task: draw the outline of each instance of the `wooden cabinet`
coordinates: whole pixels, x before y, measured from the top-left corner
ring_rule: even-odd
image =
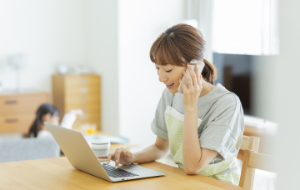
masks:
[[[101,101],[100,75],[54,75],[52,78],[53,102],[54,105],[64,114],[72,109],[82,109],[85,115],[81,116],[78,116],[73,126],[73,129],[79,129],[80,125],[89,123],[90,124],[96,124],[97,130],[101,131],[101,111],[100,109],[101,105]]]
[[[20,133],[27,134],[30,127],[35,118],[35,113],[40,105],[44,103],[49,103],[50,98],[49,97],[49,93],[45,92],[35,92],[13,93],[6,93],[2,92],[4,93],[0,93],[0,133]]]

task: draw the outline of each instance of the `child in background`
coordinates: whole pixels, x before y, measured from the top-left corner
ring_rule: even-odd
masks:
[[[46,127],[44,123],[45,122],[51,123],[55,125],[59,125],[60,113],[58,109],[54,106],[50,104],[42,104],[38,109],[36,113],[36,117],[32,124],[28,133],[28,137],[31,138],[33,137],[42,138],[51,136],[51,134]],[[82,115],[83,111],[79,109],[75,110],[72,110],[64,115],[62,122],[60,126],[71,129],[76,119],[76,115]]]

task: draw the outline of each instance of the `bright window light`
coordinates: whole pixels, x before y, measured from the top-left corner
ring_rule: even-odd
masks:
[[[277,0],[214,0],[213,19],[213,51],[220,53],[239,54],[258,55],[271,55],[278,54],[278,25],[277,4]]]

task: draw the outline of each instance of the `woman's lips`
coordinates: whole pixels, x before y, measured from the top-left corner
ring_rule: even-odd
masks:
[[[174,86],[174,83],[170,85],[166,85],[167,88],[170,89]]]

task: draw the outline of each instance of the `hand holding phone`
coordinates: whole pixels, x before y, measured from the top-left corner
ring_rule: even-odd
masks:
[[[199,76],[200,76],[202,72],[205,65],[204,62],[197,60],[193,60],[187,65],[191,65],[192,67],[192,69],[195,73],[195,66],[196,64],[198,68],[198,72]],[[182,93],[183,95],[183,89],[181,85],[179,85],[178,89],[177,89],[179,93]],[[184,76],[182,80],[188,87],[188,82],[186,78]],[[186,73],[189,74],[191,76],[189,71],[187,68]]]

